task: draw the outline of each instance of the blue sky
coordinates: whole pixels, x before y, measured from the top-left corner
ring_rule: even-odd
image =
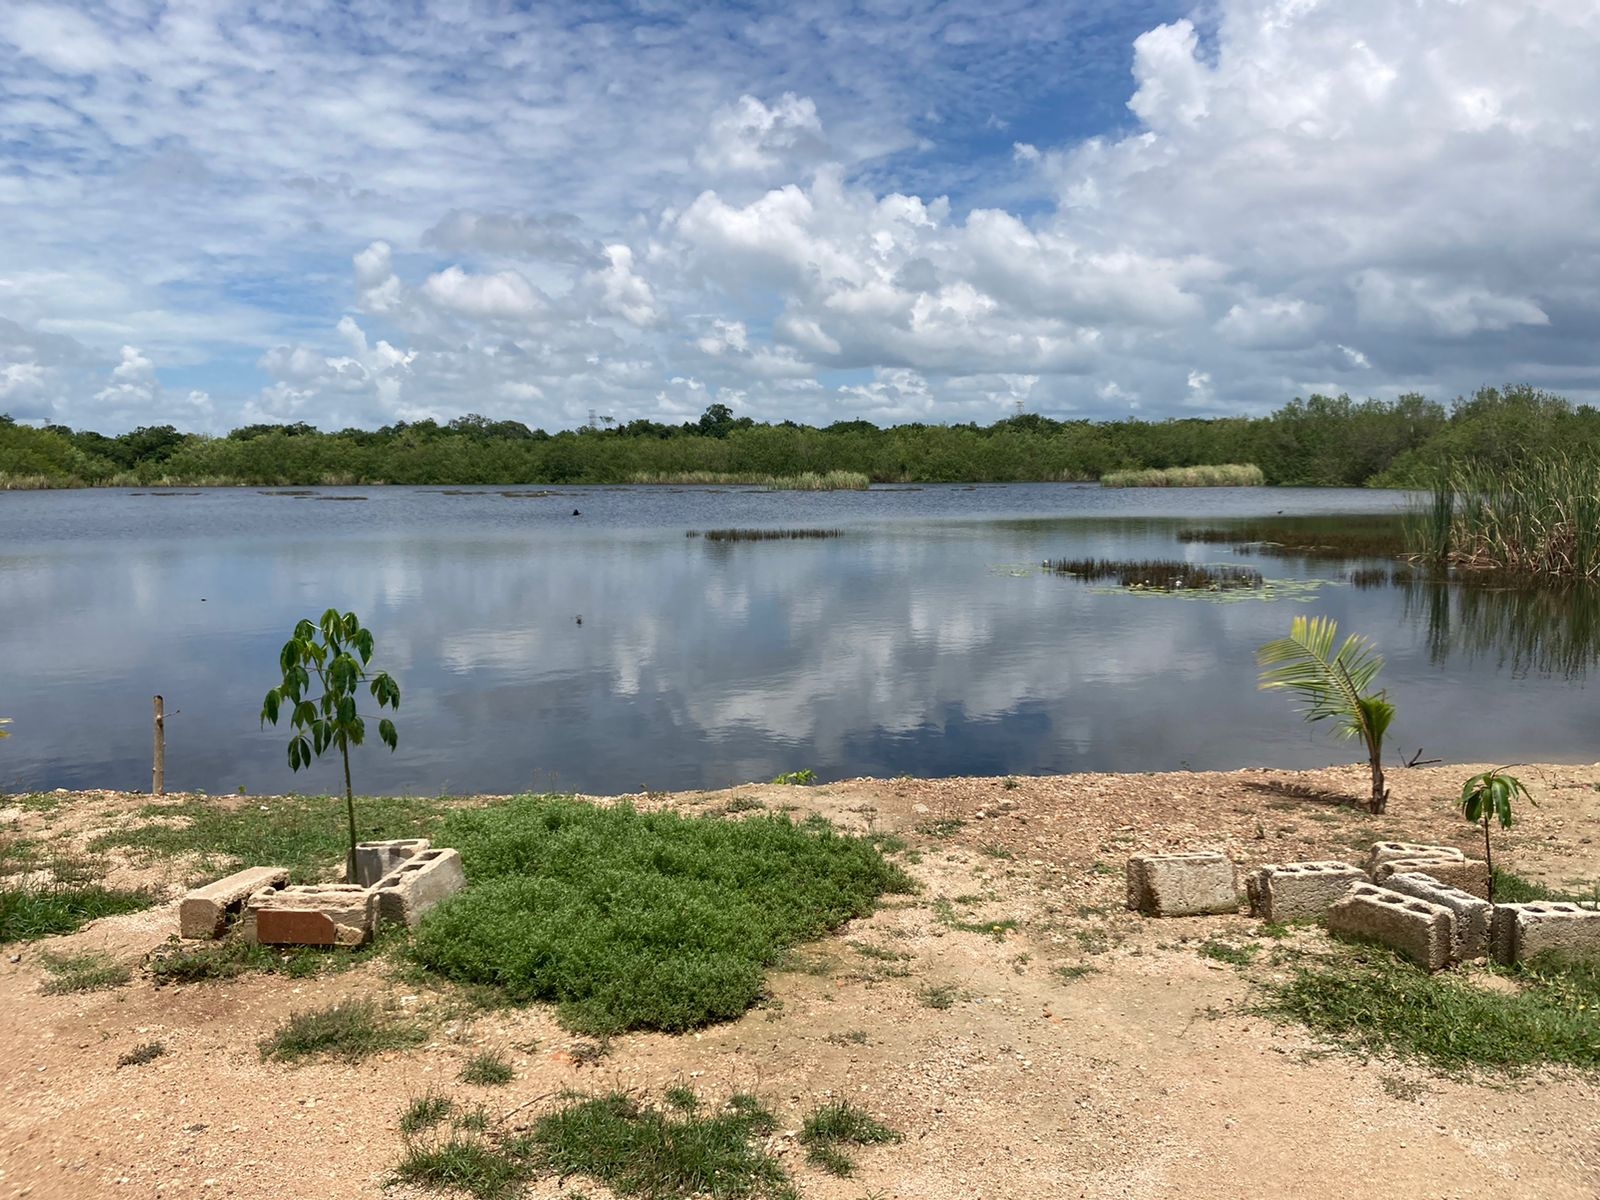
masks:
[[[329,428],[479,412],[556,429],[603,414],[683,421],[718,400],[757,419],[992,420],[1015,409],[1094,418],[1262,412],[1310,391],[1451,396],[1490,382],[1530,381],[1587,401],[1600,397],[1592,336],[1600,317],[1599,10],[1592,0],[1223,0],[1201,5],[970,0],[782,5],[193,2],[11,0],[0,20],[0,412],[112,431],[161,421],[211,431],[250,421],[304,420]]]

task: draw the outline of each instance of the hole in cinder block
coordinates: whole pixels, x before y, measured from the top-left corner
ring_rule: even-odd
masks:
[[[378,886],[382,888],[394,888],[399,886],[399,882],[397,879],[389,878],[380,882]]]

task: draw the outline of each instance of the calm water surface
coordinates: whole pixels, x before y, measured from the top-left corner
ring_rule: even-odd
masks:
[[[1278,598],[1231,601],[1123,593],[1040,572],[1043,559],[1093,556],[1239,562],[1230,546],[1178,543],[1180,528],[1266,515],[1389,513],[1404,503],[1395,493],[1339,490],[1112,491],[1069,484],[811,494],[701,490],[570,488],[541,498],[486,489],[323,489],[300,495],[249,491],[0,493],[0,712],[16,722],[0,751],[0,790],[70,787],[149,788],[151,694],[167,698],[169,788],[261,792],[336,790],[336,758],[296,777],[286,766],[283,732],[258,728],[260,702],[292,624],[331,605],[356,610],[377,637],[377,659],[403,686],[398,754],[370,742],[353,759],[357,790],[419,793],[553,789],[605,792],[721,786],[808,767],[821,778],[1317,765],[1359,759],[1355,748],[1299,721],[1285,697],[1257,692],[1253,650],[1301,613],[1325,613],[1377,640],[1389,660],[1383,679],[1398,707],[1394,746],[1450,760],[1594,760],[1598,711],[1584,682],[1598,641],[1591,606],[1452,588],[1352,588],[1344,565],[1255,558]],[[838,527],[845,536],[818,541],[714,544],[685,532],[737,526]]]

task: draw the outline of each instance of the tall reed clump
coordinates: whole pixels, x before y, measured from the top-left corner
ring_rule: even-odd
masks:
[[[1157,469],[1132,470],[1109,472],[1100,477],[1102,487],[1124,488],[1129,487],[1222,487],[1261,486],[1265,484],[1265,476],[1261,468],[1253,464],[1219,464]]]
[[[1409,526],[1412,552],[1437,564],[1544,578],[1600,580],[1600,461],[1556,455],[1504,467],[1462,460],[1440,469],[1429,493],[1415,509]]]

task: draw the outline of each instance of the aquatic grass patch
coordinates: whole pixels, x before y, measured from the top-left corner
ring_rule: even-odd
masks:
[[[1215,464],[1184,467],[1154,468],[1114,471],[1103,474],[1099,481],[1102,487],[1115,488],[1146,487],[1230,487],[1265,486],[1265,473],[1255,464]]]
[[[754,542],[796,540],[813,540],[837,538],[843,536],[843,531],[838,529],[806,528],[729,528],[703,531],[688,530],[686,537],[693,538],[700,537],[709,542],[723,543],[730,542]]]
[[[625,804],[605,808],[555,797],[523,797],[498,807],[454,813],[442,826],[441,839],[461,850],[468,888],[432,912],[417,933],[413,954],[423,966],[458,982],[493,988],[508,1002],[553,1001],[564,1024],[578,1032],[605,1034],[644,1028],[677,1032],[736,1017],[761,998],[765,973],[787,950],[873,910],[879,895],[912,890],[909,878],[865,839],[840,834],[819,818],[796,823],[784,815],[755,814],[740,820],[640,812]]]
[[[1481,1069],[1512,1073],[1547,1065],[1564,1065],[1589,1070],[1600,1068],[1600,1035],[1596,1031],[1596,1013],[1600,1011],[1600,964],[1540,963],[1496,970],[1517,986],[1513,991],[1491,990],[1456,972],[1430,974],[1385,947],[1362,943],[1338,946],[1326,954],[1299,953],[1289,978],[1263,982],[1266,998],[1257,1008],[1261,1013],[1298,1022],[1348,1049],[1419,1059],[1449,1073]]]
[[[845,490],[867,490],[872,480],[866,473],[838,470],[780,475],[748,472],[720,472],[697,470],[676,472],[635,472],[628,477],[628,483],[638,485],[720,486],[755,486],[775,490],[820,491]]]
[[[137,815],[155,823],[110,831],[93,840],[93,850],[115,848],[159,857],[202,856],[216,872],[265,861],[288,868],[294,883],[321,882],[340,874],[350,838],[343,806],[328,797],[295,796],[246,798],[191,796],[174,803],[146,804]],[[423,797],[364,797],[356,822],[359,841],[430,836],[440,821],[443,800]]]
[[[1407,528],[1405,516],[1368,515],[1292,518],[1265,521],[1244,521],[1221,526],[1192,527],[1178,530],[1175,537],[1180,543],[1230,545],[1236,553],[1268,556],[1334,560],[1373,558],[1397,558],[1408,553]]]
[[[1185,590],[1214,592],[1241,589],[1260,589],[1265,582],[1260,572],[1252,569],[1229,566],[1213,566],[1174,560],[1063,559],[1046,561],[1045,570],[1059,575],[1070,576],[1087,582],[1114,581],[1120,586],[1132,590],[1180,591]]]
[[[427,1030],[415,1020],[392,1012],[370,999],[345,999],[326,1007],[291,1014],[259,1047],[263,1060],[294,1062],[309,1058],[331,1058],[353,1063],[387,1050],[409,1048],[427,1040]]]

